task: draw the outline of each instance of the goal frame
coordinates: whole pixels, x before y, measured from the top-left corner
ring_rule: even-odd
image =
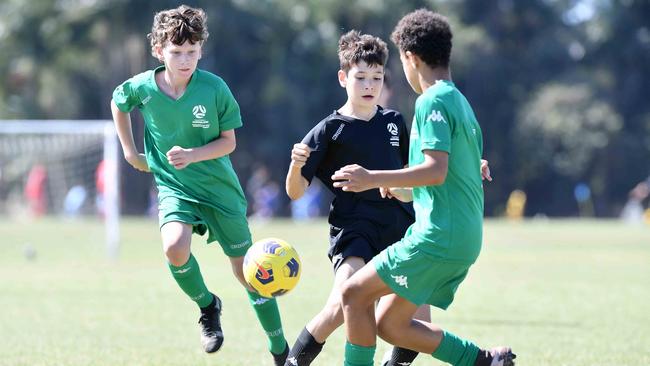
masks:
[[[92,134],[103,135],[103,158],[105,162],[105,176],[106,182],[104,194],[105,206],[104,217],[106,253],[109,258],[114,260],[118,258],[120,246],[120,206],[119,202],[120,192],[120,177],[118,165],[119,157],[118,139],[114,124],[111,120],[0,120],[0,134],[10,135],[31,134],[48,134],[52,135],[61,134]]]

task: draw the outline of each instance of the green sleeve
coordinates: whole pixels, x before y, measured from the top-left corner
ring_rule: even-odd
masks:
[[[216,102],[219,121],[221,131],[229,130],[241,127],[243,125],[240,113],[240,108],[232,93],[225,82],[221,81],[217,94],[217,98]]]
[[[135,107],[142,104],[133,84],[133,79],[129,79],[120,85],[116,87],[112,95],[112,98],[117,107],[123,112],[128,113]]]
[[[451,122],[442,103],[436,99],[429,103],[423,110],[419,112],[417,117],[422,119],[419,123],[419,133],[421,144],[421,150],[437,150],[451,153]]]

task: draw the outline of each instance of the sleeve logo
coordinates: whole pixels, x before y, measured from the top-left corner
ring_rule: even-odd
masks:
[[[426,122],[440,122],[447,123],[440,111],[432,110],[430,114],[426,119]]]

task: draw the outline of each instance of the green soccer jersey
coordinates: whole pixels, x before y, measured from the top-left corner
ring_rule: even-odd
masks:
[[[171,195],[185,200],[210,206],[227,215],[246,215],[247,203],[237,176],[228,156],[190,164],[186,168],[178,170],[168,163],[166,153],[173,147],[192,148],[202,146],[218,138],[221,132],[242,126],[239,107],[227,85],[221,78],[211,73],[198,69],[194,72],[184,93],[179,99],[175,100],[163,93],[158,87],[155,81],[155,73],[163,71],[165,66],[136,75],[117,87],[113,93],[113,100],[120,110],[127,113],[137,106],[145,119],[144,144],[147,162],[155,178],[159,193],[159,200]]]
[[[416,101],[415,114],[411,130],[409,161],[410,166],[421,164],[424,160],[423,150],[437,150],[449,153],[448,172],[445,182],[441,185],[416,187],[413,190],[413,203],[416,214],[416,221],[408,230],[404,239],[409,244],[416,245],[424,252],[446,261],[464,263],[473,263],[479,254],[482,240],[483,200],[482,180],[480,173],[480,162],[482,154],[482,133],[472,109],[468,102],[452,82],[439,80],[425,91]]]

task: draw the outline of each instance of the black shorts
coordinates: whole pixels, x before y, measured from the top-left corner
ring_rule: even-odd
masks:
[[[376,255],[390,245],[402,239],[407,229],[414,221],[413,216],[403,209],[391,209],[373,217],[361,217],[355,220],[344,223],[341,225],[330,225],[330,245],[328,254],[333,266],[334,272],[336,272],[344,260],[348,257],[354,256],[362,258],[366,264]]]

